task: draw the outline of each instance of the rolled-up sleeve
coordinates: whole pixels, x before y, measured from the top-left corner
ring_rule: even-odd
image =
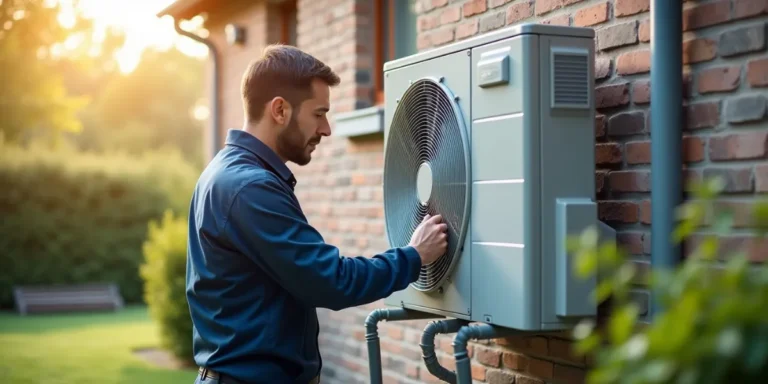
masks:
[[[229,239],[236,248],[251,259],[285,289],[298,299],[313,307],[337,310],[369,303],[384,298],[397,291],[404,289],[418,278],[421,262],[419,255],[413,247],[393,248],[368,258],[363,256],[346,257],[341,255],[337,247],[326,243],[320,233],[308,223],[298,204],[285,186],[271,174],[264,174],[242,188],[236,196],[231,206],[225,228]]]

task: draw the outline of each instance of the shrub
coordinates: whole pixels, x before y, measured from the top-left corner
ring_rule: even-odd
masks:
[[[697,187],[693,199],[681,205],[678,212],[681,222],[670,239],[678,244],[706,226],[710,227],[707,235],[697,235],[703,239],[676,269],[652,271],[648,282],[649,288],[656,293],[663,311],[646,324],[638,320],[639,307],[628,298],[628,289],[635,273],[632,263],[626,263],[626,254],[613,243],[599,244],[594,228],[584,232],[581,237],[572,239],[570,247],[577,259],[576,270],[582,276],[600,275],[600,282],[593,298],[599,301],[610,299],[612,309],[603,326],[598,327],[593,322],[585,321],[575,328],[576,352],[594,355],[594,366],[588,374],[589,383],[763,383],[768,376],[768,267],[751,263],[745,252],[720,248],[720,239],[731,232],[732,214],[717,207],[716,198],[723,186],[722,179],[713,179]],[[765,235],[768,207],[765,203],[756,203],[752,215],[752,225],[758,238]]]
[[[187,236],[187,219],[176,217],[168,210],[160,222],[152,221],[149,226],[149,234],[143,248],[144,256],[144,263],[141,267],[141,275],[145,282],[144,295],[152,317],[160,327],[161,346],[179,359],[187,363],[192,363],[192,323],[189,314],[185,291]]]
[[[118,154],[103,155],[80,153],[65,148],[55,149],[37,147],[23,148],[0,144],[0,248],[0,264],[4,270],[0,277],[0,306],[13,306],[12,285],[96,282],[116,282],[127,303],[142,301],[142,284],[138,270],[149,220],[161,218],[166,209],[186,213],[197,171],[173,153],[161,153],[135,157]]]

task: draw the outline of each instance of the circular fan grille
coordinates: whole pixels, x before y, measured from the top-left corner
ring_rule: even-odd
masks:
[[[441,285],[453,268],[462,250],[468,220],[470,176],[468,152],[468,142],[463,119],[453,96],[440,80],[422,79],[412,83],[402,96],[392,118],[385,151],[384,198],[386,227],[390,243],[396,247],[407,246],[415,229],[425,216],[440,214],[448,227],[448,248],[446,253],[433,263],[422,266],[419,279],[411,286],[420,291],[433,291]]]

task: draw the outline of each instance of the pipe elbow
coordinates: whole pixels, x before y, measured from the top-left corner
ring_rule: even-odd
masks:
[[[377,332],[377,324],[383,320],[387,318],[385,313],[386,309],[376,309],[370,313],[366,318],[365,322],[366,330],[369,334]]]
[[[469,326],[464,326],[459,329],[454,338],[452,344],[456,353],[460,352],[466,352],[467,345],[470,340],[475,337],[474,332],[475,327]]]

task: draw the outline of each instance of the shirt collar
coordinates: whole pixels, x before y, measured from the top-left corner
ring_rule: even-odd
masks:
[[[227,134],[226,140],[226,144],[243,148],[253,153],[261,159],[271,168],[285,181],[293,188],[296,184],[296,179],[292,172],[273,150],[256,137],[249,133],[238,129],[230,129]]]

